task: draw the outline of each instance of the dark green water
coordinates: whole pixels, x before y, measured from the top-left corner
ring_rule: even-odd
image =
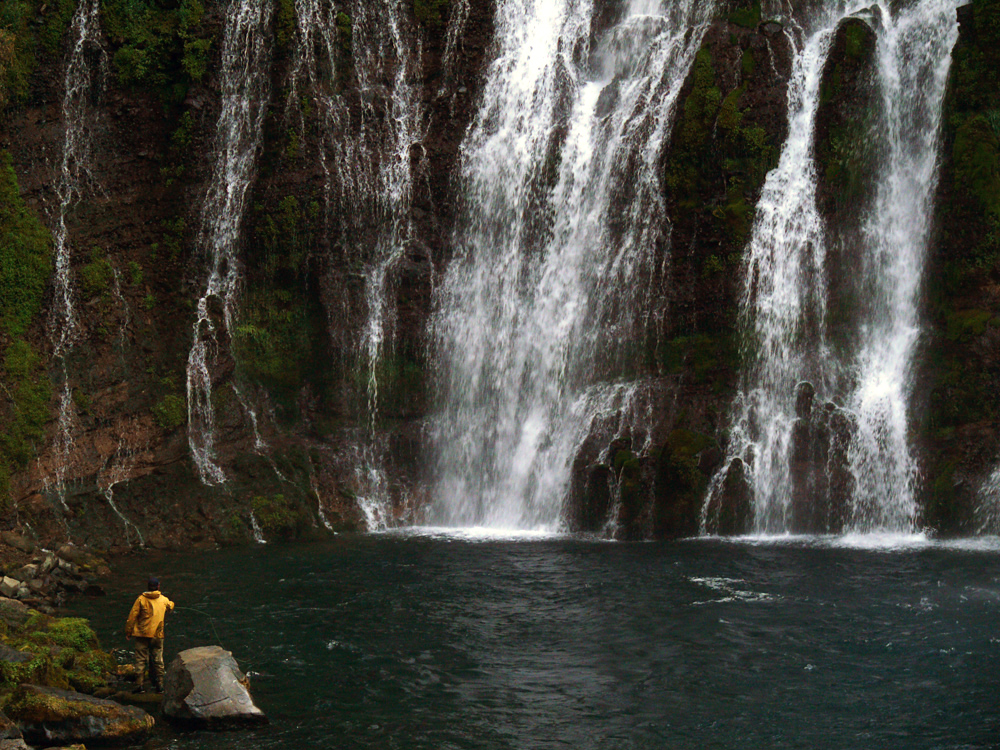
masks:
[[[697,541],[656,544],[608,544],[580,540],[482,541],[411,535],[342,536],[332,543],[121,560],[107,599],[75,601],[74,612],[91,618],[107,647],[126,646],[120,633],[127,610],[149,573],[157,573],[180,609],[167,622],[167,659],[184,647],[220,643],[252,674],[254,698],[271,717],[271,726],[251,733],[208,734],[161,731],[148,748],[282,749],[323,748],[543,748],[610,749],[719,748],[967,749],[1000,747],[1000,659],[1000,551],[923,545],[895,551],[852,549],[814,541],[762,544]]]

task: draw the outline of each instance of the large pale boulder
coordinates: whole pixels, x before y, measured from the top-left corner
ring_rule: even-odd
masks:
[[[267,722],[266,716],[253,702],[247,687],[248,682],[231,653],[218,646],[191,648],[180,653],[168,667],[165,679],[163,710],[164,716],[179,723],[206,728],[228,727]]]
[[[32,685],[22,685],[16,691],[6,709],[6,714],[20,725],[24,738],[31,744],[46,746],[75,743],[90,743],[104,745],[129,745],[141,742],[154,726],[154,718],[142,710],[71,691]]]

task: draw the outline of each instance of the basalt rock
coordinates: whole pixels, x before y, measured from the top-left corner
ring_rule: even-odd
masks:
[[[708,533],[726,536],[745,534],[751,530],[753,518],[752,501],[752,492],[748,470],[742,459],[734,458],[726,469],[721,485],[710,498],[706,516],[706,529]]]
[[[73,743],[89,743],[107,745],[128,745],[140,743],[148,734],[154,725],[153,717],[141,710],[68,690],[24,684],[15,692],[6,709],[8,716],[19,724],[27,742],[48,746]]]
[[[165,717],[180,724],[211,729],[259,724],[267,721],[266,716],[254,703],[248,689],[248,680],[240,670],[231,653],[217,646],[188,649],[180,653],[169,666],[165,677],[163,711]]]

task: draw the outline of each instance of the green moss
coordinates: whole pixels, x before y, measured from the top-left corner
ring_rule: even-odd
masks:
[[[277,36],[277,42],[279,47],[286,48],[295,36],[297,19],[294,0],[277,0],[276,20]]]
[[[949,340],[967,342],[977,338],[983,334],[989,324],[996,325],[993,312],[984,310],[966,310],[956,312],[948,316],[946,322],[946,335]]]
[[[137,286],[141,285],[144,279],[144,274],[141,265],[136,261],[130,261],[128,264],[129,284],[133,286]]]
[[[80,290],[85,299],[91,299],[106,293],[109,289],[113,280],[114,273],[110,262],[105,255],[102,249],[95,247],[90,251],[88,263],[81,267],[79,272]]]
[[[760,25],[762,17],[760,0],[754,0],[751,7],[734,10],[728,17],[730,23],[746,28],[755,29]]]
[[[186,401],[183,397],[169,393],[161,399],[151,410],[158,425],[166,431],[173,431],[185,424],[187,420],[187,406]]]
[[[624,474],[629,475],[637,474],[640,468],[640,464],[638,459],[630,450],[622,449],[617,451],[614,457],[613,465],[615,474],[620,477]]]
[[[98,639],[86,620],[78,618],[57,618],[35,613],[20,627],[8,626],[0,638],[7,647],[30,654],[30,658],[22,663],[0,662],[0,688],[10,688],[23,683],[43,685],[65,689],[72,688],[82,692],[91,692],[106,684],[114,668],[113,659],[100,649]]]
[[[846,42],[845,53],[848,59],[857,61],[861,60],[867,53],[868,47],[867,40],[870,33],[864,28],[862,20],[847,26],[845,32]]]
[[[252,509],[262,531],[268,534],[286,534],[294,530],[302,521],[302,514],[295,506],[282,495],[278,494],[271,497],[261,496],[255,496],[252,501]]]
[[[422,24],[434,27],[440,27],[444,22],[444,14],[447,10],[449,5],[449,0],[413,0],[413,8],[416,19]]]
[[[984,213],[1000,220],[1000,140],[996,129],[987,114],[979,114],[969,118],[958,128],[955,138],[953,153],[956,183],[971,193],[978,201]]]
[[[0,333],[14,337],[21,336],[40,309],[45,288],[52,271],[51,258],[51,236],[38,219],[26,207],[22,199],[9,154],[0,151]]]
[[[41,638],[43,642],[81,652],[91,651],[99,646],[97,637],[86,619],[80,618],[63,618],[52,620],[44,631],[38,631],[34,635]]]
[[[3,381],[6,385],[5,422],[4,429],[0,434],[0,465],[4,466],[6,476],[12,469],[24,469],[35,455],[35,446],[43,440],[45,426],[49,418],[49,406],[51,399],[51,385],[43,369],[42,362],[26,340],[14,340],[6,351],[3,364]]]
[[[350,55],[352,50],[353,28],[353,23],[351,17],[347,14],[339,11],[336,16],[336,26],[338,31],[338,35],[342,50],[345,54]]]
[[[686,371],[690,372],[695,383],[707,382],[715,377],[720,370],[734,370],[738,365],[738,357],[732,336],[711,336],[703,334],[674,338],[662,344],[659,350],[659,363],[662,371],[668,374],[679,374]]]

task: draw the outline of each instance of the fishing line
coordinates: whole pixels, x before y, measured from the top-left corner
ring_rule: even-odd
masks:
[[[175,606],[174,609],[179,610],[190,611],[198,613],[208,618],[211,627],[216,640],[221,647],[222,644],[222,640],[215,626],[215,618],[207,612],[191,607],[185,607]]]

